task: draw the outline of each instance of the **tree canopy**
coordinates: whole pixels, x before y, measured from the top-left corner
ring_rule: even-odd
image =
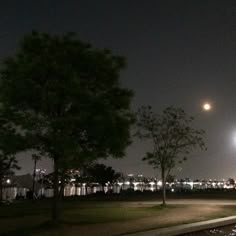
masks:
[[[116,172],[112,167],[108,166],[107,166],[103,164],[96,163],[88,168],[87,172],[90,177],[91,181],[96,182],[102,185],[103,188],[109,181],[109,184],[111,184],[115,181],[120,177],[120,173]]]
[[[1,73],[1,102],[8,107],[17,119],[18,124],[29,136],[34,142],[34,148],[43,153],[54,160],[54,197],[58,196],[58,169],[67,162],[74,158],[78,159],[116,157],[123,157],[126,146],[130,144],[130,136],[129,129],[133,121],[133,116],[130,110],[130,105],[133,94],[131,90],[122,88],[119,81],[120,72],[125,66],[125,61],[123,57],[113,55],[111,51],[104,49],[96,49],[89,44],[81,41],[72,32],[61,36],[35,32],[24,37],[16,54],[5,60]]]

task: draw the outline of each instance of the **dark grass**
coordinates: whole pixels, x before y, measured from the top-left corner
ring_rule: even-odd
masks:
[[[0,230],[0,235],[3,236],[30,236],[36,233],[39,234],[48,230],[54,229],[55,228],[60,229],[61,226],[60,225],[56,226],[51,223],[53,222],[47,221],[44,223],[43,223],[33,226],[28,226],[22,227],[24,228],[18,227],[17,229],[11,230],[10,228],[10,230],[6,232],[1,232]]]
[[[178,206],[169,205],[165,206],[159,205],[147,207],[128,207],[122,207],[122,203],[126,202],[145,201],[161,200],[161,193],[154,193],[150,192],[142,193],[130,192],[128,193],[123,193],[119,195],[115,194],[107,195],[101,194],[77,197],[66,198],[63,203],[63,215],[61,225],[56,225],[57,229],[65,225],[76,225],[85,224],[104,223],[120,221],[124,221],[153,216],[160,214],[166,209],[181,207],[180,205]],[[43,199],[45,200],[29,201],[17,201],[9,205],[0,205],[0,236],[14,236],[18,235],[29,236],[35,233],[38,233],[52,229],[55,227],[50,221],[51,217],[51,209],[52,199]],[[224,200],[231,199],[236,199],[236,191],[228,191],[226,192],[218,191],[210,192],[192,192],[172,193],[168,193],[168,199],[220,199]],[[236,206],[225,206],[226,212],[212,217],[215,218],[236,214]]]
[[[73,199],[66,199],[63,204],[63,211],[61,225],[57,225],[56,228],[61,227],[64,225],[76,225],[100,223],[119,222],[146,217],[150,217],[160,213],[164,209],[172,208],[175,206],[169,206],[165,207],[160,205],[147,207],[122,206],[123,202],[113,201],[81,201],[77,198]],[[31,235],[36,232],[46,231],[55,227],[50,221],[51,211],[51,200],[41,200],[37,201],[25,201],[13,203],[11,205],[1,206],[0,209],[0,235],[12,236],[19,235]]]

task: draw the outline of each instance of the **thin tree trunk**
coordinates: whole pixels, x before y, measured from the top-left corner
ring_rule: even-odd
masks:
[[[65,177],[64,173],[62,173],[61,178],[60,191],[59,196],[60,194],[60,200],[62,200],[64,196],[65,182]]]
[[[161,170],[162,185],[162,203],[164,207],[166,204],[166,184],[165,171],[163,167]]]
[[[77,192],[78,188],[78,184],[76,182],[75,184],[75,192],[74,196],[78,196]]]
[[[4,177],[3,171],[4,173],[3,169],[2,162],[0,162],[0,205],[2,203],[3,197],[3,175]]]
[[[60,215],[59,200],[59,175],[58,171],[59,167],[58,166],[58,162],[57,158],[54,158],[54,194],[53,201],[52,216],[52,220],[54,224],[58,224],[59,223]]]
[[[0,205],[2,203],[3,197],[3,178],[1,174],[0,176]]]
[[[33,196],[32,196],[34,200],[35,198],[35,184],[36,170],[36,165],[37,161],[35,157],[34,161],[34,165],[33,176],[32,191]]]

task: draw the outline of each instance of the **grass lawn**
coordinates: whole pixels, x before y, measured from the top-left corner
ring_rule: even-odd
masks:
[[[164,208],[156,203],[152,203],[146,205],[141,202],[111,201],[82,201],[76,199],[74,200],[66,200],[63,204],[64,211],[63,212],[62,223],[60,227],[54,228],[49,224],[51,212],[51,200],[46,200],[31,202],[27,201],[23,202],[17,202],[7,206],[0,206],[0,235],[41,235],[45,236],[54,235],[62,236],[77,235],[120,235],[127,232],[141,231],[147,229],[162,227],[205,220],[215,218],[227,216],[236,214],[236,206],[226,206],[222,205],[218,206],[212,205],[210,206],[206,204],[202,205],[170,205]]]

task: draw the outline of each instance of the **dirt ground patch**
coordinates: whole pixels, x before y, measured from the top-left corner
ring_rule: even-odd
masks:
[[[107,236],[111,236],[120,235],[131,232],[144,231],[150,229],[159,228],[168,226],[181,224],[200,221],[215,218],[219,216],[224,216],[230,215],[230,211],[226,210],[228,209],[221,205],[212,205],[214,204],[206,205],[200,205],[196,204],[194,205],[181,205],[176,208],[172,208],[166,209],[158,214],[154,217],[149,217],[121,222],[117,222],[97,224],[75,225],[65,225],[60,228],[60,230],[51,230],[45,233],[35,234],[35,236],[66,236],[70,235],[91,236],[100,235]]]

